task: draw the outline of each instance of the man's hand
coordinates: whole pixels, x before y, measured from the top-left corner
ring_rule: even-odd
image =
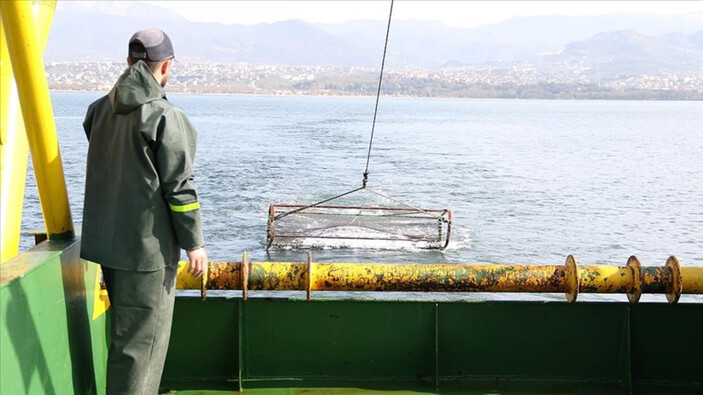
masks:
[[[187,254],[190,264],[189,263],[188,273],[195,277],[201,276],[208,262],[207,254],[203,247],[201,247],[196,249],[187,251]]]

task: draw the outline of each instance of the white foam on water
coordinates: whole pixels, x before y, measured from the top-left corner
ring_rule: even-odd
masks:
[[[274,246],[281,249],[290,250],[301,248],[312,249],[360,249],[383,250],[420,251],[437,248],[441,243],[427,240],[404,240],[401,227],[389,227],[387,231],[356,226],[340,226],[331,228],[310,231],[305,238],[289,239],[283,242],[279,239],[274,241]],[[471,247],[471,242],[468,231],[459,231],[453,233],[448,246],[446,250],[458,250]]]
[[[326,250],[341,249],[359,249],[382,250],[420,251],[429,248],[428,243],[403,241],[381,240],[336,239],[306,238],[283,244],[274,242],[274,246],[283,250],[306,249],[322,249]]]
[[[446,252],[464,250],[468,250],[472,248],[471,232],[469,229],[461,227],[453,226],[452,229],[448,246],[442,251]]]
[[[340,249],[344,248],[357,249],[396,250],[405,250],[409,251],[426,249],[430,247],[430,243],[423,241],[389,240],[387,239],[402,239],[402,234],[390,232],[385,232],[374,229],[352,226],[344,226],[309,232],[308,236],[303,238],[287,240],[283,243],[277,240],[273,242],[278,248],[287,249],[305,248],[320,249]]]

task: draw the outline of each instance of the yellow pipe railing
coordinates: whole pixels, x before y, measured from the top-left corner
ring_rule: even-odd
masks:
[[[315,263],[309,257],[308,262],[248,262],[245,255],[242,262],[210,262],[203,278],[194,278],[185,271],[186,263],[182,261],[177,281],[178,289],[201,289],[204,297],[207,290],[243,290],[245,299],[247,290],[307,291],[309,298],[311,291],[381,291],[428,292],[564,292],[569,303],[575,301],[578,293],[624,293],[632,303],[638,302],[641,294],[666,294],[670,303],[676,303],[681,294],[703,294],[703,268],[693,267],[681,267],[675,257],[670,257],[663,267],[640,267],[637,258],[631,257],[625,267],[607,266],[588,266],[578,267],[575,259],[570,255],[562,266],[534,265],[433,264],[343,263]]]
[[[682,288],[685,292],[690,293],[703,294],[703,267],[681,267],[682,284]]]
[[[17,91],[8,50],[3,25],[0,19],[0,171],[1,175],[0,204],[2,214],[0,231],[1,245],[0,264],[17,255],[19,246],[28,154],[28,145],[26,133],[17,95]],[[56,0],[35,1],[33,10],[41,48],[45,48],[55,8]]]
[[[0,163],[1,169],[0,204],[1,222],[0,233],[0,262],[4,262],[18,254],[22,213],[26,176],[28,153],[28,148],[24,126],[17,99],[16,90],[4,33],[0,23]]]
[[[32,3],[20,0],[8,1],[2,0],[0,6],[9,55],[16,80],[19,99],[26,129],[45,224],[49,239],[69,239],[74,237],[74,231],[59,148],[53,113],[42,55],[40,35],[35,27],[35,21],[32,12]]]

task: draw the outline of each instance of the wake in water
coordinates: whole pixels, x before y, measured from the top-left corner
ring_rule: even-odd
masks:
[[[384,230],[352,225],[327,228],[307,229],[303,237],[289,237],[281,241],[274,241],[272,246],[280,250],[313,249],[326,250],[343,249],[394,250],[413,252],[426,250],[455,251],[471,247],[470,233],[466,230],[460,229],[455,229],[446,248],[440,249],[441,245],[444,241],[408,237],[407,228],[403,227],[386,227]]]

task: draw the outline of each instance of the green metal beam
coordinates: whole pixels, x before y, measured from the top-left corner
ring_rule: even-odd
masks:
[[[44,243],[5,262],[1,267],[0,294],[0,365],[2,372],[0,383],[0,394],[69,394],[104,393],[105,377],[105,363],[107,356],[107,321],[105,315],[92,319],[95,283],[97,266],[81,261],[78,257],[79,243],[56,241]]]
[[[703,304],[630,304],[622,303],[497,302],[382,301],[378,300],[315,300],[254,297],[245,302],[238,298],[215,297],[203,302],[197,298],[179,297],[177,301],[173,337],[163,383],[165,389],[210,389],[343,388],[370,390],[398,389],[440,393],[463,392],[478,388],[493,391],[505,391],[519,388],[524,392],[535,391],[619,393],[630,391],[699,391],[703,389],[698,357],[703,354],[703,342],[698,332],[703,325]],[[209,338],[204,342],[188,341],[195,327],[208,328]],[[193,352],[189,359],[194,371],[188,372],[178,367],[189,350]],[[673,322],[676,336],[663,337]],[[676,356],[676,363],[671,363],[669,356]]]

